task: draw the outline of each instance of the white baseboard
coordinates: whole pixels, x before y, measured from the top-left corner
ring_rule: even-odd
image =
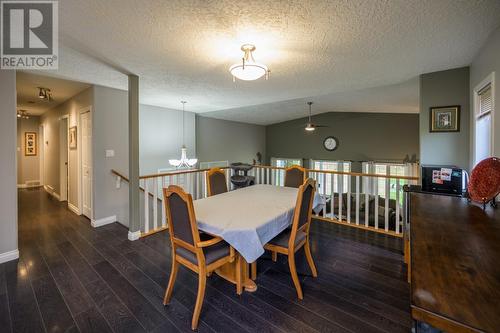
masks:
[[[134,241],[139,239],[140,238],[141,232],[140,231],[132,232],[129,231],[128,234],[128,238],[130,241]]]
[[[55,190],[52,186],[48,185],[45,185],[43,186],[46,192],[50,194],[56,199],[59,201],[60,201],[60,196]]]
[[[104,218],[98,219],[92,219],[91,224],[92,226],[96,228],[97,227],[103,226],[108,224],[116,222],[117,220],[115,215]]]
[[[69,201],[68,204],[68,209],[74,213],[78,215],[82,215],[81,214],[79,210],[78,207],[77,207],[71,203]]]
[[[15,250],[14,250],[6,252],[0,254],[0,264],[13,260],[18,259],[19,257],[19,250],[17,249]]]

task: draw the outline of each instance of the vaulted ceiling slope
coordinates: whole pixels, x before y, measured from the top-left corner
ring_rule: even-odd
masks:
[[[390,86],[406,82],[422,73],[468,65],[488,36],[500,23],[500,0],[474,1],[439,0],[369,1],[362,0],[338,1],[260,1],[152,0],[146,1],[124,0],[67,0],[59,2],[60,50],[59,70],[49,75],[123,89],[128,88],[124,72],[140,75],[141,103],[179,109],[181,99],[189,101],[188,110],[198,112],[211,112],[281,102],[347,92],[362,91],[368,88]],[[271,69],[270,81],[232,82],[228,67],[241,59],[240,45],[249,41],[257,46],[254,57]],[[258,115],[254,120],[249,115],[247,121],[263,122]]]

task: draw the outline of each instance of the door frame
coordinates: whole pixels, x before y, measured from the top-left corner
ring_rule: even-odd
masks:
[[[44,130],[44,126],[43,124],[39,124],[39,129],[38,134],[39,132],[38,145],[38,149],[40,154],[39,159],[39,175],[40,185],[43,186],[44,184],[45,175],[44,174],[45,170],[44,165],[45,145]]]
[[[64,115],[59,118],[60,124],[61,125],[63,120],[67,121],[66,122],[66,128],[64,129],[59,129],[59,141],[60,153],[59,158],[60,176],[59,174],[60,180],[60,187],[59,191],[60,195],[60,201],[68,201],[69,183],[69,141],[68,143],[69,137],[69,115]],[[66,159],[67,165],[65,166],[61,159],[62,155],[60,150],[64,148],[65,150]],[[62,147],[61,143],[62,143],[63,139],[61,136],[63,130],[65,130],[66,134],[66,147]],[[64,181],[63,172],[64,167],[66,167],[66,174],[66,178]]]
[[[82,123],[81,118],[82,114],[89,112],[89,117],[91,122],[92,140],[90,150],[90,154],[92,159],[91,180],[92,178],[90,196],[91,194],[91,213],[89,218],[92,220],[94,217],[94,207],[93,182],[94,178],[93,157],[93,142],[94,138],[93,131],[93,127],[92,106],[87,106],[82,108],[78,111],[77,118],[77,155],[78,165],[77,169],[78,177],[78,207],[81,215],[83,215],[83,188],[82,153],[82,140],[81,125]]]

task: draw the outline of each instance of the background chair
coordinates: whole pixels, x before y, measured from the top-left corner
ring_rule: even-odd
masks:
[[[291,187],[298,188],[303,184],[306,179],[306,173],[305,169],[297,165],[293,165],[285,170],[285,177],[284,186],[287,187]]]
[[[172,267],[168,285],[165,294],[164,301],[164,305],[168,304],[171,297],[179,266],[181,264],[198,274],[198,291],[192,321],[192,328],[194,331],[197,327],[205,292],[206,278],[215,270],[225,264],[234,260],[234,249],[219,237],[211,236],[204,233],[199,233],[197,226],[193,204],[192,196],[184,191],[181,187],[172,185],[163,189],[165,201],[165,205],[172,249]]]
[[[291,276],[296,289],[298,298],[303,300],[303,295],[296,268],[295,259],[295,252],[304,247],[306,259],[311,270],[313,277],[317,277],[317,271],[312,256],[309,243],[309,233],[311,218],[312,206],[315,188],[315,181],[311,179],[307,179],[299,188],[293,220],[292,227],[287,229],[277,236],[264,246],[265,249],[273,252],[273,261],[276,261],[277,252],[288,256],[288,260]]]
[[[207,173],[207,188],[208,196],[216,195],[227,192],[228,190],[225,173],[222,169],[218,168],[211,168]]]

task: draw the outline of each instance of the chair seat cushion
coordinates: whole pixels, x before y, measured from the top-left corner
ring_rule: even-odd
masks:
[[[208,265],[224,257],[229,256],[230,252],[229,244],[224,241],[218,243],[208,247],[202,248],[205,256],[205,264]],[[197,259],[196,254],[188,250],[178,246],[176,251],[178,255],[189,261],[197,266]],[[206,234],[200,233],[200,240],[203,241],[213,238],[212,236]]]
[[[288,248],[290,236],[291,236],[291,228],[288,228],[281,233],[270,241],[269,244],[276,245],[281,247]],[[296,237],[295,242],[295,246],[296,246],[306,239],[306,233],[302,231],[298,231]]]

